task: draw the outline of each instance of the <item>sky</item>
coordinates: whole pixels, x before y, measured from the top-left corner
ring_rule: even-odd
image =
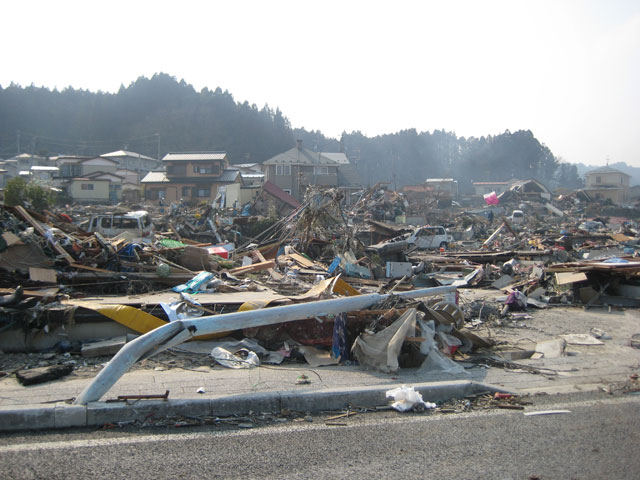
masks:
[[[34,0],[22,2],[5,2],[2,9],[0,85],[19,84],[62,89],[68,86],[96,91],[114,92],[138,78],[162,71],[193,85],[196,89],[220,87],[232,93],[236,101],[281,109],[293,125],[337,137],[344,131],[374,136],[411,128],[421,131],[445,130],[468,138],[529,129],[563,161],[600,165],[622,161],[640,168],[640,0],[499,0],[401,1],[354,0],[292,1],[216,1],[112,0],[108,2]]]

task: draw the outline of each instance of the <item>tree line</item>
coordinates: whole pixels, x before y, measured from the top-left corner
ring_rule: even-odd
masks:
[[[0,89],[0,157],[7,158],[18,153],[96,155],[122,149],[134,151],[154,158],[170,151],[194,151],[225,150],[232,163],[262,162],[294,146],[297,139],[301,139],[305,147],[318,151],[344,151],[355,166],[363,186],[387,181],[394,188],[423,182],[427,178],[456,178],[462,191],[470,191],[473,181],[504,181],[513,178],[536,178],[552,188],[557,186],[578,187],[582,183],[575,166],[562,162],[529,131],[506,132],[493,136],[464,138],[443,130],[422,133],[412,129],[370,138],[359,132],[343,133],[340,139],[327,137],[319,131],[294,128],[280,109],[236,101],[228,90],[205,88],[198,92],[185,81],[159,72],[150,78],[142,77],[115,93],[94,92],[69,88],[60,91],[34,86],[23,87],[13,84]]]

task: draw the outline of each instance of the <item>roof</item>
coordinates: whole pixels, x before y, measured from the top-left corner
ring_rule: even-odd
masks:
[[[166,172],[162,171],[150,171],[141,181],[141,183],[168,183],[169,181],[166,176]]]
[[[516,190],[520,189],[525,190],[527,186],[535,186],[544,193],[550,193],[550,190],[543,184],[537,180],[532,178],[532,179],[521,180],[513,183],[510,188],[510,190]]]
[[[219,177],[212,181],[212,183],[231,183],[235,182],[237,178],[240,173],[240,171],[236,169],[225,169]]]
[[[123,150],[120,150],[116,151],[100,155],[103,157],[132,157],[136,158],[156,161],[156,159],[137,153]]]
[[[237,168],[243,168],[250,169],[253,167],[261,165],[258,163],[245,163],[243,164],[234,164],[233,166]]]
[[[437,183],[450,182],[454,182],[456,181],[452,178],[429,178],[425,180],[428,183]]]
[[[337,170],[337,174],[338,186],[359,186],[361,183],[359,175],[356,169],[353,165],[349,164],[340,164]]]
[[[295,147],[266,160],[263,165],[289,164],[302,165],[338,165],[338,163],[320,153],[311,151],[303,147],[301,148]]]
[[[79,160],[77,163],[84,163],[89,161],[98,159],[101,160],[105,160],[112,163],[117,165],[119,162],[110,158],[100,156],[96,156],[94,157],[90,157]]]
[[[321,152],[320,154],[325,157],[339,164],[348,164],[350,163],[345,153],[341,152],[334,153],[326,152]]]
[[[473,185],[508,185],[509,183],[510,182],[500,181],[498,182],[473,182]]]
[[[110,180],[106,179],[97,178],[77,177],[73,178],[72,178],[68,181],[87,181],[106,182],[110,182]]]
[[[292,196],[284,191],[274,184],[268,181],[262,185],[263,191],[265,191],[284,203],[294,208],[300,207],[301,203]]]
[[[87,174],[86,173],[86,177],[92,179],[100,177],[114,177],[121,180],[124,178],[122,175],[118,175],[113,173],[98,171]]]
[[[227,153],[223,151],[216,152],[192,152],[172,153],[168,153],[163,157],[162,161],[196,161],[219,160],[223,160],[227,157]]]
[[[603,166],[587,172],[586,173],[585,175],[597,174],[608,173],[614,173],[623,175],[628,177],[632,176],[628,174],[617,169],[607,166]]]
[[[263,173],[245,173],[241,172],[242,177],[245,178],[264,178],[265,174]]]
[[[57,167],[43,166],[33,166],[29,169],[35,171],[53,171],[51,172],[59,171],[59,168]]]

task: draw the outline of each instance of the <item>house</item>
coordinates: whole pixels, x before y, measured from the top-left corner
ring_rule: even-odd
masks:
[[[0,161],[0,169],[5,170],[5,178],[8,179],[17,176],[18,172],[17,165],[17,160],[13,159]]]
[[[52,157],[52,161],[59,170],[59,178],[63,180],[67,180],[72,178],[83,177],[95,172],[110,173],[115,174],[119,164],[117,161],[105,157],[97,156],[98,157],[84,156],[67,155],[63,156]]]
[[[426,184],[431,187],[434,193],[438,197],[457,198],[458,194],[458,182],[452,178],[426,178]]]
[[[24,153],[14,156],[8,160],[16,160],[16,169],[19,171],[29,171],[31,167],[36,166],[49,166],[51,163],[48,158],[37,155]]]
[[[604,166],[590,171],[585,174],[585,186],[584,190],[593,198],[597,200],[608,200],[614,203],[626,203],[630,200],[629,185],[631,176],[617,169],[608,166]]]
[[[115,174],[123,178],[123,183],[133,184],[138,186],[140,182],[140,174],[136,171],[125,169],[116,169]]]
[[[0,168],[0,188],[4,188],[6,186],[6,182],[9,180],[8,171],[2,168]]]
[[[161,165],[161,162],[153,158],[137,153],[124,150],[120,150],[103,154],[100,157],[108,158],[117,162],[119,166],[118,168],[134,171],[141,174],[145,174],[153,170],[159,169]]]
[[[66,180],[66,188],[67,194],[77,202],[80,203],[108,203],[110,198],[110,180],[97,178],[92,179],[84,177],[78,177]]]
[[[262,188],[254,203],[254,211],[266,216],[284,216],[299,207],[301,203],[291,195],[271,182],[267,181],[262,185]]]
[[[264,182],[265,175],[262,171],[261,164],[257,163],[247,163],[245,164],[237,164],[233,165],[233,168],[237,168],[240,172],[245,186],[260,185]]]
[[[29,175],[30,179],[35,181],[39,183],[45,183],[49,184],[52,182],[53,178],[59,176],[59,168],[54,166],[32,166],[29,171]]]
[[[122,197],[122,186],[124,181],[124,177],[113,173],[98,171],[84,175],[88,178],[92,180],[109,180],[109,203],[116,203],[120,201]]]
[[[275,185],[298,200],[302,199],[308,185],[317,185],[331,187],[342,187],[345,191],[347,199],[351,190],[360,188],[356,171],[352,167],[344,153],[328,153],[314,152],[303,147],[302,141],[298,139],[296,147],[273,157],[262,164],[262,168],[265,175],[265,180]]]
[[[535,179],[531,178],[526,180],[518,180],[511,182],[509,187],[506,191],[501,193],[498,198],[506,200],[509,194],[518,194],[519,199],[538,199],[549,200],[551,197],[551,191],[542,183]]]
[[[230,168],[226,152],[186,152],[182,153],[169,153],[162,159],[165,171],[151,171],[140,181],[144,188],[145,200],[171,203],[182,199],[186,201],[203,201],[209,203],[215,200],[220,186],[229,186],[236,183],[242,185],[243,181],[239,170]]]

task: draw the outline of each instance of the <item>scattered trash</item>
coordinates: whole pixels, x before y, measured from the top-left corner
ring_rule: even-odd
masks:
[[[414,389],[414,387],[410,387],[403,385],[403,386],[387,391],[385,396],[388,398],[393,398],[394,401],[391,406],[396,410],[400,412],[407,412],[416,409],[431,409],[436,408],[437,404],[424,401],[421,394]]]

